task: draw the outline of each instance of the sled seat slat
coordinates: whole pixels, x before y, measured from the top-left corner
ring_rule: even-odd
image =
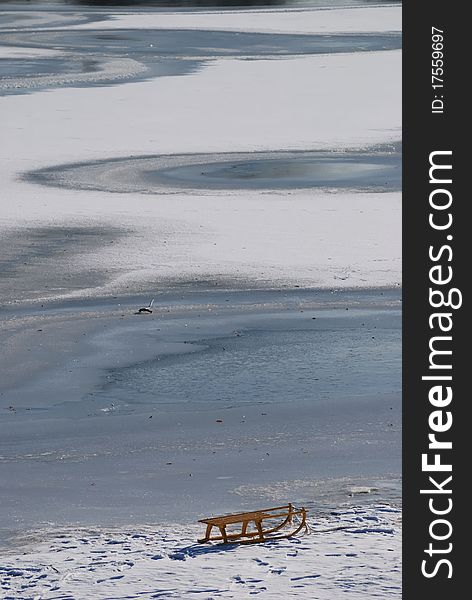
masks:
[[[199,522],[216,525],[224,525],[238,523],[246,521],[261,520],[272,518],[282,517],[286,517],[288,513],[279,513],[273,514],[261,512],[253,512],[251,513],[243,513],[237,516],[229,515],[226,517],[217,517],[206,519],[200,520]],[[292,514],[297,514],[299,513],[292,512]]]
[[[286,516],[287,512],[285,512],[281,515],[270,515],[269,513],[273,511],[283,510],[288,511],[292,510],[292,504],[281,506],[271,508],[267,508],[255,511],[235,513],[232,513],[228,515],[222,515],[200,520],[198,522],[206,523],[210,523],[217,525],[220,523],[235,523],[240,522],[243,520],[252,520],[261,516],[261,518],[268,518],[271,516]]]

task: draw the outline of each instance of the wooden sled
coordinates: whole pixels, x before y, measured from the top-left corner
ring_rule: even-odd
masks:
[[[307,530],[305,508],[294,508],[291,503],[287,505],[250,512],[237,513],[205,519],[198,521],[206,524],[206,530],[205,537],[197,541],[201,543],[212,541],[221,541],[225,543],[254,543],[287,538],[295,535],[303,529]],[[226,525],[234,525],[241,524],[241,532],[231,533],[226,532]],[[268,523],[265,529],[263,525],[266,520],[280,520],[279,524]],[[218,528],[219,535],[211,536],[212,527]],[[255,531],[247,531],[251,523],[255,526]],[[285,532],[284,528],[292,526],[292,530]],[[295,516],[298,523],[292,523]]]

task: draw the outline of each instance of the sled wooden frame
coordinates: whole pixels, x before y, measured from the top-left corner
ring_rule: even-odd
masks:
[[[306,519],[306,508],[296,508],[290,503],[287,505],[249,512],[236,513],[199,520],[199,522],[206,524],[206,530],[205,537],[197,541],[200,543],[205,543],[211,541],[221,541],[224,543],[254,543],[287,538],[295,535],[303,529],[307,530]],[[269,519],[274,519],[281,518],[281,523],[268,529],[263,529],[263,521]],[[293,517],[298,517],[300,522],[296,524],[295,529],[287,533],[277,533],[287,526],[292,524]],[[241,533],[226,533],[226,525],[232,525],[241,523]],[[248,526],[253,521],[257,531],[247,531]],[[212,527],[218,528],[220,535],[211,536]]]

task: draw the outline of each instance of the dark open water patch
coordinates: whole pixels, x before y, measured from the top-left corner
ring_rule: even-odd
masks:
[[[209,190],[258,189],[305,189],[309,188],[348,189],[371,191],[397,191],[401,189],[401,144],[379,146],[360,151],[293,151],[238,153],[159,155],[123,158],[55,166],[24,174],[23,178],[29,181],[46,185],[76,189],[116,192],[164,193],[168,191],[195,189]]]
[[[172,9],[172,12],[180,8],[184,10],[213,7],[220,9],[228,8],[233,9],[238,8],[242,9],[247,8],[251,9],[259,6],[302,7],[327,7],[334,8],[356,6],[368,6],[372,4],[390,4],[401,3],[402,0],[41,0],[14,0],[2,0],[6,5],[13,4],[15,10],[34,6],[35,10],[47,8],[58,4],[62,10],[79,6],[88,12],[95,7],[124,7],[144,9]]]
[[[69,52],[83,52],[110,55],[124,55],[142,59],[166,56],[187,58],[192,57],[214,58],[221,56],[241,57],[254,56],[303,55],[364,51],[396,50],[401,47],[401,33],[329,34],[294,34],[177,29],[128,29],[98,30],[40,30],[13,32],[1,35],[0,44],[32,48],[45,48]]]
[[[190,30],[82,30],[37,30],[0,33],[0,45],[34,49],[53,49],[59,56],[48,57],[4,59],[0,61],[0,94],[24,93],[46,88],[65,86],[84,86],[107,85],[119,83],[124,79],[139,80],[162,76],[177,76],[191,73],[204,66],[208,61],[223,57],[228,58],[269,58],[350,52],[393,50],[401,48],[401,35],[397,33],[377,34],[330,34],[312,35]],[[117,60],[126,62],[116,65]]]

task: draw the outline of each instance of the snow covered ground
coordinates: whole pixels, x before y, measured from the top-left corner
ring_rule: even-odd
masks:
[[[249,598],[256,596],[269,600],[300,598],[316,600],[399,598],[401,586],[401,522],[399,510],[386,504],[339,510],[309,519],[310,529],[308,534],[275,542],[245,546],[208,544],[198,545],[195,538],[201,536],[203,526],[162,525],[158,527],[138,527],[123,529],[69,529],[29,532],[16,542],[20,544],[21,555],[5,554],[0,566],[1,587],[5,600],[89,599],[93,600],[141,598],[184,599]]]

